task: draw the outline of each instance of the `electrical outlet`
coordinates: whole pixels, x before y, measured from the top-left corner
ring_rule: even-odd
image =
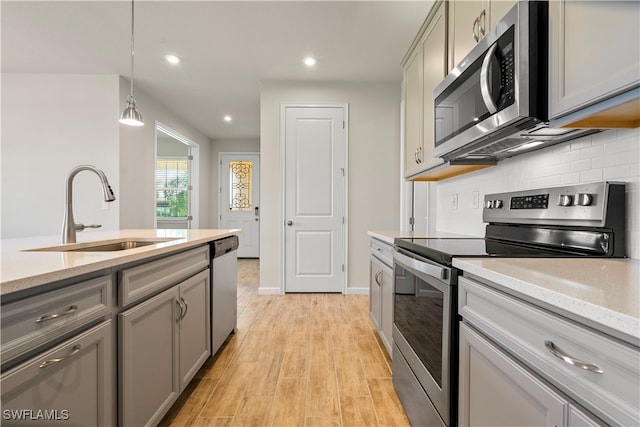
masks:
[[[451,196],[451,209],[453,210],[457,210],[458,208],[458,195],[457,193],[453,193]]]
[[[111,204],[110,202],[102,201],[102,210],[106,210],[106,211],[110,210],[110,204]]]
[[[473,191],[472,192],[472,205],[473,209],[478,209],[479,207],[479,190],[475,190]]]

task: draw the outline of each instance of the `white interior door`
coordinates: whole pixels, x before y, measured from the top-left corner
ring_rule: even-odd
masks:
[[[220,153],[220,175],[219,179],[220,185],[220,198],[219,205],[220,215],[219,228],[239,228],[243,230],[239,237],[238,257],[247,258],[259,258],[260,213],[259,208],[259,196],[260,156],[256,153]]]
[[[342,292],[344,279],[345,228],[344,221],[346,149],[345,107],[285,107],[284,119],[285,177],[285,292]]]

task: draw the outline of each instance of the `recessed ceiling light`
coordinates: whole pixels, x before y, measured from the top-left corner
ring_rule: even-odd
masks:
[[[168,62],[172,64],[177,64],[181,61],[178,57],[174,55],[169,54],[164,56],[167,61]]]
[[[310,67],[315,65],[316,63],[316,59],[312,57],[305,57],[303,61],[305,65],[309,66]]]
[[[232,117],[228,115],[225,115],[224,117],[224,121],[226,122],[230,122],[232,121]]]

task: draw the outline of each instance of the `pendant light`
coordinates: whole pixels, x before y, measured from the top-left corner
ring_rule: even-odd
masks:
[[[136,107],[136,103],[134,95],[134,22],[134,0],[132,0],[131,3],[131,80],[130,93],[127,97],[127,106],[121,115],[119,122],[125,125],[132,126],[143,126],[144,124],[142,116]]]

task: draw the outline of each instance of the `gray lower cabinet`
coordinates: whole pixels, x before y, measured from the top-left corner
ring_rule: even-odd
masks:
[[[636,347],[580,323],[578,318],[569,319],[510,293],[489,281],[466,273],[459,280],[459,311],[464,321],[460,322],[459,374],[459,426],[488,425],[547,425],[564,426],[639,425],[640,403],[640,353]]]
[[[370,316],[386,349],[388,354],[392,356],[393,341],[392,337],[393,321],[393,273],[392,269],[393,261],[393,250],[391,245],[376,239],[371,239],[370,247],[371,251],[370,262],[370,287],[369,291],[370,303]]]
[[[491,425],[496,426],[535,425],[564,426],[564,412],[567,401],[531,374],[483,337],[465,324],[460,324],[460,361],[459,426]]]
[[[119,352],[120,362],[120,424],[124,426],[153,426],[159,422],[210,354],[209,309],[209,270],[207,269],[171,288],[119,314],[120,340]]]
[[[115,425],[114,414],[115,379],[113,361],[113,329],[112,320],[108,320],[22,363],[3,374],[0,383],[2,391],[2,426],[56,425],[83,426],[100,426],[109,427]]]

